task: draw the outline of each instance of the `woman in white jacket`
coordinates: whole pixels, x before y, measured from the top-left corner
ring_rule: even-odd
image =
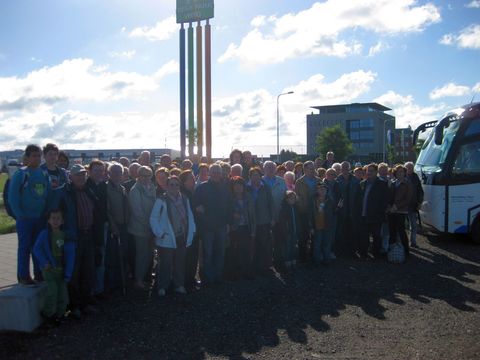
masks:
[[[185,262],[186,248],[192,244],[193,236],[196,230],[194,219],[190,207],[188,199],[181,194],[180,189],[180,179],[176,176],[170,176],[167,182],[167,191],[163,196],[157,199],[153,207],[150,219],[150,224],[155,237],[155,242],[158,249],[159,259],[159,263],[157,267],[157,272],[158,296],[165,296],[166,290],[169,286],[171,281],[173,281],[175,292],[182,294],[187,293],[184,286],[185,276]]]

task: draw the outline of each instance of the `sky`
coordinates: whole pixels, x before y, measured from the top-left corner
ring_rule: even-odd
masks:
[[[302,153],[306,151],[306,115],[313,111],[312,106],[375,101],[391,108],[398,127],[417,126],[424,122],[437,119],[450,109],[480,99],[480,0],[429,1],[411,0],[333,0],[322,1],[289,0],[216,0],[212,27],[212,110],[213,156],[227,156],[233,148],[248,149],[262,157],[274,153],[276,148],[276,102],[278,94],[290,91],[295,93],[280,97],[280,147]],[[175,21],[175,0],[41,0],[0,1],[0,150],[22,149],[26,144],[54,142],[64,149],[180,148],[179,129],[179,26]]]

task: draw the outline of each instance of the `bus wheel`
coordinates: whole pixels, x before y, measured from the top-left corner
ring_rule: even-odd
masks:
[[[477,217],[472,226],[472,229],[471,234],[473,242],[480,245],[480,217]]]

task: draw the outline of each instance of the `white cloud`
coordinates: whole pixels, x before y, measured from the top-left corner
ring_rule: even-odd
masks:
[[[439,119],[442,114],[446,111],[447,107],[443,104],[434,104],[430,106],[423,106],[416,104],[412,95],[401,95],[391,90],[375,99],[374,101],[393,109],[392,113],[396,118],[396,127],[399,128],[410,126],[414,129],[423,123]]]
[[[33,114],[26,113],[10,117],[8,120],[0,121],[0,135],[3,139],[1,147],[5,149],[24,148],[25,144],[32,142],[42,144],[49,142],[53,142],[65,149],[107,149],[130,148],[156,148],[163,147],[165,137],[167,141],[167,145],[173,148],[178,148],[178,114],[174,112],[148,114],[136,113],[116,113],[105,115],[97,115],[79,111],[69,110],[58,114],[51,109],[44,109]],[[162,133],[162,140],[159,139],[158,133]]]
[[[152,114],[143,112],[93,114],[84,111],[72,110],[57,112],[52,106],[39,105],[34,112],[25,111],[5,112],[0,111],[0,133],[2,149],[23,148],[27,142],[43,143],[50,141],[57,143],[63,148],[85,149],[90,148],[157,148],[162,146],[167,137],[167,146],[179,149],[179,131],[178,112],[172,111]],[[213,109],[212,128],[214,141],[213,156],[227,156],[230,150],[236,146],[243,149],[250,148],[255,154],[267,156],[276,151],[276,95],[264,89],[259,89],[231,96],[213,99]],[[368,92],[376,77],[375,73],[359,70],[329,81],[319,73],[280,91],[295,91],[292,95],[282,97],[280,104],[280,142],[283,148],[289,148],[299,152],[304,152],[306,143],[305,136],[306,132],[305,123],[306,114],[310,113],[311,106],[343,102],[351,102]],[[163,68],[174,70],[175,63],[171,62]]]
[[[252,65],[274,63],[279,63],[291,58],[317,55],[343,57],[354,54],[358,54],[361,49],[361,44],[354,40],[340,39],[341,33],[347,30],[359,28],[379,34],[393,35],[401,33],[416,32],[422,31],[427,25],[440,21],[440,13],[437,7],[429,3],[417,7],[415,0],[367,0],[363,1],[353,0],[336,1],[328,0],[322,3],[316,2],[309,9],[294,13],[290,13],[280,17],[270,16],[258,16],[252,20],[251,24],[253,28],[238,44],[231,43],[226,50],[219,58],[219,62],[224,62],[231,59],[238,58],[243,64]]]
[[[390,48],[389,45],[381,41],[378,42],[378,43],[371,47],[370,47],[368,55],[370,57],[374,56],[381,52],[385,51]]]
[[[463,29],[457,34],[447,34],[442,37],[439,42],[444,45],[456,45],[460,48],[475,49],[480,49],[480,24],[473,24]]]
[[[175,16],[172,16],[158,22],[152,27],[146,26],[142,27],[138,27],[132,30],[129,35],[131,37],[136,37],[145,38],[150,41],[161,41],[170,39],[178,29],[176,22]]]
[[[136,50],[127,50],[129,51],[115,52],[111,52],[110,51],[109,56],[113,58],[118,58],[131,59],[135,56],[136,52]]]
[[[470,93],[470,89],[468,86],[458,85],[454,83],[448,83],[441,87],[437,88],[434,89],[429,95],[432,100],[436,100],[440,98],[447,97],[458,97],[467,95]]]
[[[43,105],[52,106],[58,102],[69,101],[91,101],[96,102],[101,101],[116,100],[133,97],[142,97],[145,93],[156,90],[159,82],[163,77],[176,71],[175,62],[171,61],[158,70],[154,75],[143,75],[133,72],[109,72],[107,66],[95,66],[92,59],[72,59],[55,66],[42,68],[31,72],[24,77],[0,77],[0,86],[3,90],[0,94],[0,111],[11,111],[34,110]]]
[[[472,1],[465,5],[465,7],[470,8],[480,8],[480,0],[472,0]]]
[[[256,154],[266,156],[276,151],[276,94],[272,94],[263,88],[253,91],[236,95],[228,98],[214,99],[213,113],[215,146],[220,149],[231,149],[237,147],[243,149],[249,148]],[[306,114],[311,113],[311,106],[340,103],[349,103],[368,92],[376,77],[374,73],[360,70],[355,72],[345,74],[329,83],[322,74],[316,74],[303,81],[285,88],[280,92],[295,91],[290,95],[283,96],[280,101],[280,143],[283,148],[290,148],[296,152],[306,152],[306,129],[305,124]],[[228,155],[221,152],[221,156]]]
[[[477,83],[476,83],[472,89],[473,92],[476,93],[480,93],[480,82],[479,82]]]

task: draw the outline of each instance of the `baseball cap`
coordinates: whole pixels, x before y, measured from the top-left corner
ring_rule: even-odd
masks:
[[[81,173],[83,173],[87,171],[83,165],[77,164],[75,164],[71,167],[70,172],[73,176],[74,175]]]

